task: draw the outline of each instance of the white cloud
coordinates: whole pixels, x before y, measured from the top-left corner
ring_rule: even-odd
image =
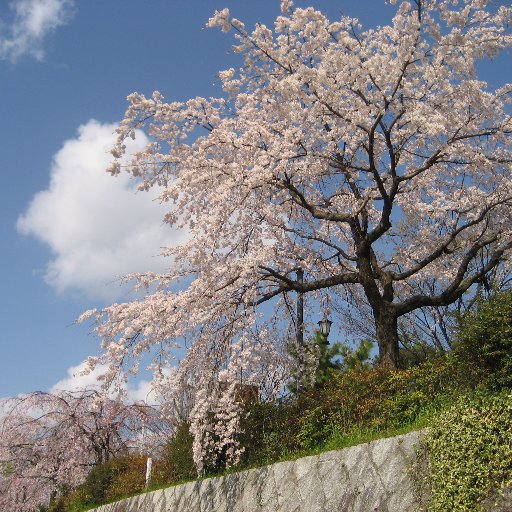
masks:
[[[18,219],[17,226],[19,232],[26,235],[32,235],[49,246],[54,256],[48,264],[44,279],[60,293],[72,292],[84,294],[90,299],[111,301],[125,293],[126,289],[115,282],[116,278],[129,273],[164,270],[169,264],[169,259],[159,256],[162,247],[172,245],[183,240],[184,234],[176,232],[162,221],[165,209],[149,192],[136,192],[135,184],[126,173],[114,178],[105,171],[112,158],[108,150],[113,146],[115,125],[101,123],[93,120],[79,127],[77,137],[65,142],[60,150],[54,156],[48,189],[38,192],[32,200],[26,212]],[[148,139],[139,131],[136,138],[127,149],[135,152],[146,143]]]
[[[29,55],[41,61],[44,57],[44,50],[43,46],[45,38],[59,27],[66,24],[73,16],[74,0],[14,0],[8,5],[14,13],[13,21],[8,25],[0,19],[0,58],[14,62],[24,55]]]
[[[98,364],[92,371],[86,371],[88,368],[87,360],[77,365],[68,368],[66,377],[58,381],[49,391],[53,393],[60,391],[76,391],[86,389],[95,389],[100,390],[103,381],[97,379],[107,371],[107,365]],[[155,392],[152,392],[153,387],[151,382],[143,379],[129,383],[126,395],[126,400],[128,403],[137,402],[146,402],[151,405],[157,404]]]
[[[88,367],[87,360],[77,365],[68,368],[66,377],[58,381],[49,391],[52,393],[59,391],[73,391],[85,389],[100,389],[102,382],[97,379],[106,372],[106,365],[97,365],[91,372],[84,374],[84,373]]]
[[[149,381],[141,380],[128,387],[128,401],[135,402],[145,402],[151,405],[157,405],[158,401],[154,399],[157,398],[156,394],[153,390],[153,384]]]

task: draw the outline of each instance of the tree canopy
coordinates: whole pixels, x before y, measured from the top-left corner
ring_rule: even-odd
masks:
[[[72,489],[83,482],[91,469],[115,456],[126,453],[130,447],[141,444],[141,433],[144,426],[154,430],[163,424],[150,415],[147,407],[126,404],[95,390],[85,389],[80,391],[36,392],[1,401],[0,434],[0,508],[14,512],[32,512],[40,506],[47,506],[50,501],[66,490]]]
[[[451,305],[500,264],[507,266],[512,246],[511,103],[512,84],[494,90],[477,76],[476,62],[493,57],[512,43],[509,27],[512,16],[511,7],[491,8],[486,0],[418,0],[398,2],[391,25],[364,30],[356,19],[345,17],[332,22],[314,8],[293,8],[291,1],[282,1],[282,12],[271,28],[260,24],[250,31],[226,9],[216,12],[207,25],[235,33],[235,51],[243,55],[242,67],[219,72],[224,94],[218,98],[194,98],[184,102],[167,102],[159,91],[148,97],[134,92],[119,131],[110,173],[129,172],[139,181],[141,190],[158,188],[161,200],[170,205],[164,221],[188,230],[187,242],[164,250],[170,258],[167,273],[130,275],[147,293],[143,298],[88,313],[95,316],[112,374],[146,351],[157,351],[154,369],[171,364],[175,350],[186,344],[188,352],[173,377],[177,383],[194,382],[196,419],[230,386],[219,387],[218,381],[234,382],[243,371],[248,381],[264,382],[265,375],[278,373],[280,355],[274,344],[274,330],[289,313],[291,293],[304,293],[312,307],[328,310],[334,300],[349,302],[371,310],[382,367],[398,366],[398,319],[420,308]],[[135,137],[136,129],[146,130],[152,141],[127,164],[122,164],[126,139]],[[237,428],[229,414],[225,419],[226,431]],[[204,430],[196,428],[196,442],[204,438]],[[295,278],[298,270],[304,271],[304,281]]]

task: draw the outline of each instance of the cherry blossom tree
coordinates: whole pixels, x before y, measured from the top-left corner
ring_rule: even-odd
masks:
[[[184,102],[166,102],[161,93],[129,95],[129,108],[119,127],[111,173],[129,172],[139,181],[141,190],[158,188],[161,200],[170,206],[164,221],[189,231],[188,241],[164,251],[171,258],[167,273],[127,276],[148,292],[143,298],[85,314],[95,316],[105,351],[102,357],[111,364],[110,376],[146,351],[156,353],[154,370],[170,364],[183,345],[189,349],[182,363],[200,396],[203,412],[219,397],[221,378],[235,378],[236,372],[229,372],[232,355],[238,357],[241,338],[251,345],[251,357],[265,358],[270,369],[277,365],[271,338],[262,326],[286,318],[293,293],[302,293],[312,309],[329,309],[333,299],[348,300],[370,311],[382,367],[395,368],[399,362],[398,320],[422,308],[452,305],[500,264],[508,268],[512,240],[511,117],[511,84],[494,90],[477,76],[476,64],[511,46],[511,7],[491,7],[486,0],[395,0],[396,13],[390,25],[367,30],[349,16],[332,22],[312,7],[294,9],[290,1],[281,1],[282,11],[273,28],[260,24],[250,31],[226,9],[216,12],[207,25],[234,32],[237,41],[234,50],[243,56],[242,67],[219,72],[224,94],[218,98],[194,98]],[[126,165],[121,165],[126,139],[134,138],[136,129],[145,129],[152,141]]]
[[[100,464],[119,454],[126,453],[134,442],[139,440],[142,426],[152,420],[146,407],[127,406],[120,400],[114,400],[95,390],[83,390],[79,392],[62,391],[55,393],[36,392],[2,401],[3,415],[0,419],[0,509],[15,512],[32,512],[39,506],[45,506],[64,489],[71,489],[82,483],[93,466]]]

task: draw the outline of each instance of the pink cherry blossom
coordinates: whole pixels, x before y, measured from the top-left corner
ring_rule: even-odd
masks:
[[[145,424],[151,433],[163,425],[144,406],[126,405],[121,401],[94,390],[83,390],[75,392],[62,391],[54,393],[36,392],[2,401],[0,423],[0,509],[12,512],[32,512],[40,506],[45,506],[66,487],[72,489],[82,483],[89,472],[94,466],[102,463],[119,454],[126,453],[132,448],[140,445],[142,428]]]
[[[110,364],[109,380],[147,352],[155,355],[155,374],[182,357],[179,368],[173,372],[177,389],[186,390],[198,465],[216,440],[236,450],[237,406],[233,385],[237,377],[232,365],[246,373],[287,364],[279,349],[261,330],[284,326],[292,317],[289,305],[297,291],[307,295],[312,312],[334,302],[356,305],[369,311],[383,367],[395,367],[398,362],[398,319],[422,308],[447,306],[460,298],[498,265],[508,268],[512,245],[511,112],[512,84],[494,90],[477,76],[476,63],[511,47],[512,8],[478,0],[399,1],[391,25],[365,31],[357,20],[345,16],[333,22],[313,7],[291,9],[291,2],[281,2],[283,12],[272,28],[259,23],[251,33],[225,9],[216,12],[207,25],[233,32],[244,65],[220,73],[225,95],[219,98],[194,98],[184,102],[167,102],[161,93],[129,95],[129,106],[119,128],[111,173],[129,172],[139,181],[141,190],[158,187],[169,210],[164,221],[189,230],[187,242],[165,250],[170,262],[167,273],[127,276],[148,293],[141,299],[108,307],[96,313],[97,332],[104,342],[102,361]],[[145,129],[153,141],[123,169],[120,163],[127,137],[133,137],[136,129]],[[252,368],[245,362],[247,345],[265,356]],[[210,418],[217,416],[224,427],[221,434]],[[298,268],[306,273],[303,284],[295,278]]]

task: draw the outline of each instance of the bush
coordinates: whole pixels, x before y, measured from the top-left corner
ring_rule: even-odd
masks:
[[[156,461],[152,481],[153,484],[160,485],[193,479],[197,477],[197,471],[194,465],[192,449],[193,438],[189,430],[189,425],[184,423],[178,427],[173,437],[166,444],[160,459]]]
[[[319,445],[323,444],[334,432],[336,429],[336,425],[329,416],[327,411],[322,406],[318,406],[306,411],[300,421],[300,429],[296,437],[299,445],[305,449],[312,449]]]
[[[299,431],[299,421],[302,409],[297,399],[289,399],[278,402],[258,402],[249,404],[245,416],[241,421],[242,433],[240,437],[240,443],[245,449],[241,461],[241,466],[246,467],[270,463],[296,451],[301,447],[297,441],[297,435]]]
[[[142,492],[145,486],[146,457],[138,455],[128,455],[116,458],[93,468],[82,485],[75,490],[60,497],[49,507],[49,512],[72,512],[82,510],[86,507],[97,505],[110,501],[114,501],[124,497]]]
[[[462,328],[456,337],[454,345],[454,354],[466,370],[468,377],[475,381],[487,380],[487,386],[497,389],[512,387],[512,292],[501,292],[486,300],[479,303],[475,311],[465,316],[462,323]]]
[[[309,397],[309,401],[300,418],[300,432],[298,437],[301,447],[308,448],[324,443],[335,431],[338,436],[348,434],[354,430],[366,429],[375,431],[404,426],[415,422],[423,411],[440,408],[448,396],[459,393],[459,385],[453,375],[454,370],[448,358],[439,358],[405,370],[362,369],[348,371],[337,375],[318,393]]]
[[[126,496],[142,492],[145,487],[145,482],[147,457],[142,455],[132,455],[114,459],[110,462],[112,474],[111,482],[105,492],[106,501],[114,501],[122,498]]]
[[[471,512],[483,510],[482,501],[512,483],[512,394],[508,392],[497,395],[481,394],[459,400],[454,406],[442,413],[430,431],[426,440],[430,461],[432,496],[429,510],[433,512]]]
[[[73,491],[69,491],[60,496],[50,504],[48,508],[48,512],[78,512],[84,510],[85,496],[79,488]]]
[[[426,411],[439,410],[451,396],[456,395],[464,388],[462,379],[458,378],[457,370],[450,358],[442,357],[405,370],[365,369],[361,367],[342,372],[336,372],[322,387],[310,389],[298,396],[279,403],[252,403],[242,424],[244,433],[240,437],[241,444],[246,450],[242,459],[242,466],[262,465],[304,450],[310,450],[324,445],[332,437],[340,438],[355,431],[368,430],[376,431],[402,427],[413,423]]]

